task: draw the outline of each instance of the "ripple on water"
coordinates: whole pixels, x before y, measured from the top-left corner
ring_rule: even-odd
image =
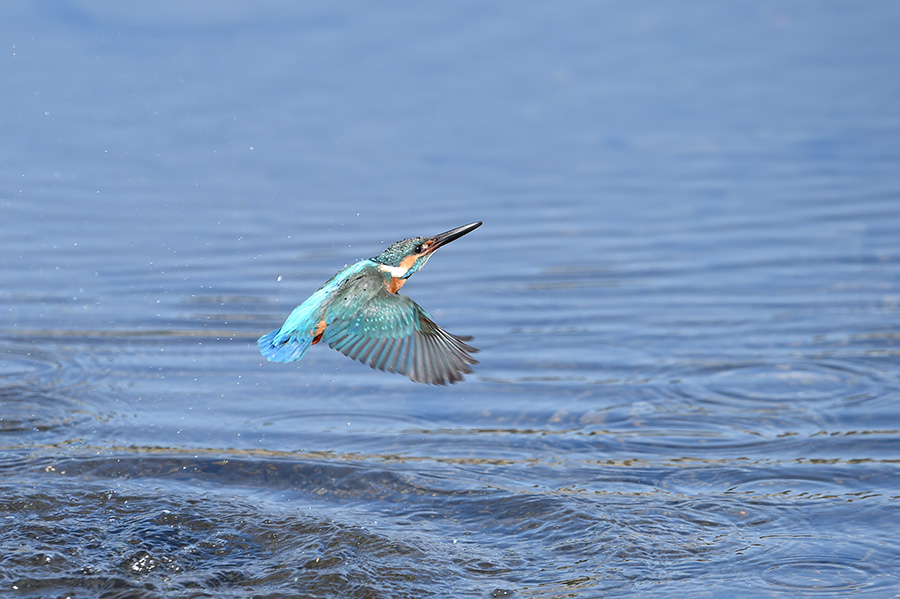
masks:
[[[815,591],[819,593],[829,593],[842,594],[860,589],[870,584],[871,574],[865,570],[846,564],[838,563],[831,561],[806,558],[795,561],[790,561],[771,567],[763,573],[763,580],[774,587],[796,591]]]
[[[0,416],[0,433],[43,432],[66,428],[95,417],[83,403],[75,398],[74,390],[85,383],[86,378],[83,366],[60,350],[49,351],[38,347],[23,348],[6,346],[0,348],[0,400],[4,408]]]
[[[805,360],[804,361],[728,363],[701,367],[688,372],[675,381],[674,385],[681,395],[701,401],[720,403],[739,403],[750,402],[757,406],[766,406],[775,409],[807,403],[844,405],[848,402],[856,403],[871,400],[882,396],[890,385],[883,375],[874,370],[866,370],[854,364],[823,360],[819,361]]]

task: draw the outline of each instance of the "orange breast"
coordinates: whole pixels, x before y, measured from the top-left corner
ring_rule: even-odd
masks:
[[[401,278],[393,277],[385,283],[387,290],[391,293],[397,293],[401,287],[405,284],[406,280]]]

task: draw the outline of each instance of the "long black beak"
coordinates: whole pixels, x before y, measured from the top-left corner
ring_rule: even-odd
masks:
[[[481,226],[483,222],[479,221],[462,226],[437,235],[431,238],[431,244],[428,248],[428,251],[431,252],[442,246],[463,236]]]

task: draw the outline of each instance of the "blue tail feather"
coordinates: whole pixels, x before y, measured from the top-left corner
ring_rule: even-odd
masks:
[[[280,328],[260,337],[257,343],[261,353],[270,361],[285,363],[300,360],[311,345],[312,339],[309,335],[300,337],[297,331],[285,334]]]

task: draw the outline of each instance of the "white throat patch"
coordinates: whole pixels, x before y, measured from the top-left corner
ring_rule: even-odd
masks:
[[[401,278],[406,275],[409,270],[405,268],[379,264],[378,269],[388,273],[393,277],[397,278]]]

